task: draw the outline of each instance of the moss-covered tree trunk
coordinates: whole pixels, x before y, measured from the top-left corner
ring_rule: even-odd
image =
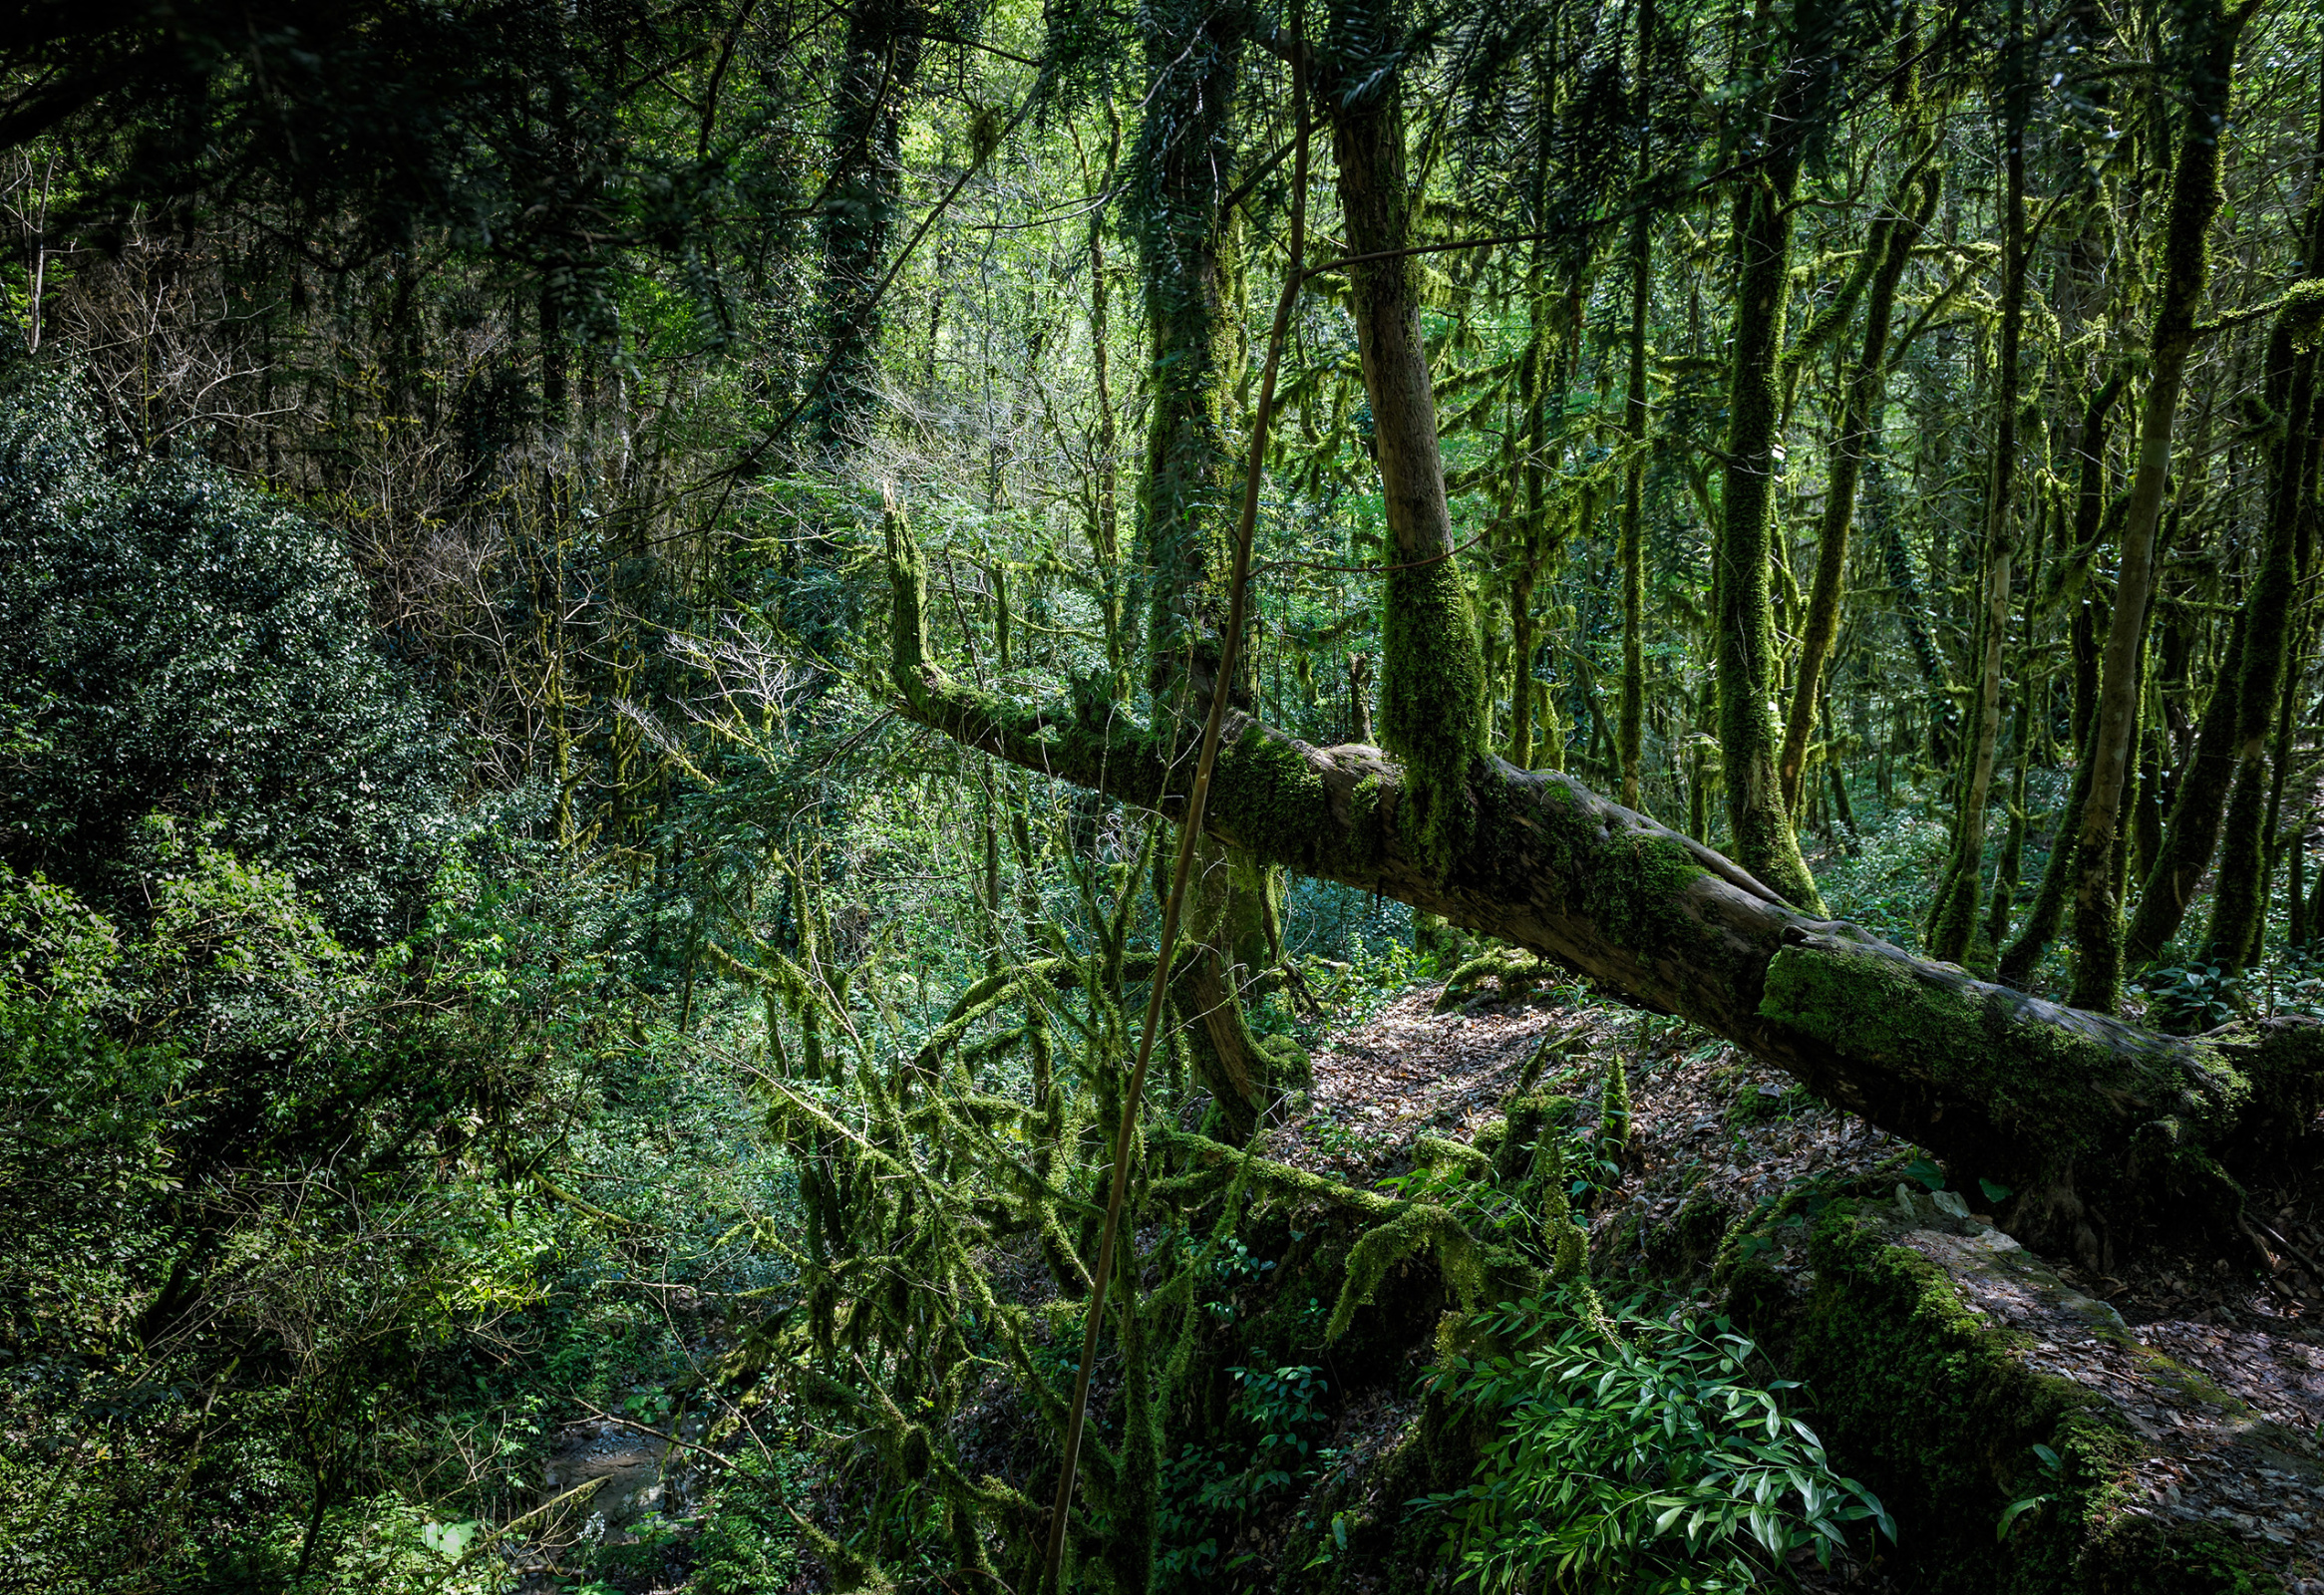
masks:
[[[2042,881],[2019,936],[2002,950],[1997,977],[2010,986],[2024,987],[2060,929],[2076,874],[2075,854],[2090,776],[2089,748],[2097,706],[2096,631],[2090,600],[2077,601],[2068,629],[2074,666],[2071,731],[2078,756],[2065,808],[2055,828]],[[2105,458],[2107,421],[2127,384],[2126,374],[2118,368],[2096,391],[2076,432],[2077,488],[2071,533],[2061,553],[2062,563],[2080,556],[2098,535],[2105,509]]]
[[[1397,37],[1395,14],[1385,0],[1369,0],[1336,17],[1322,94],[1330,113],[1348,250],[1350,295],[1363,379],[1373,418],[1389,544],[1383,615],[1379,732],[1381,745],[1400,758],[1411,782],[1414,803],[1401,822],[1414,827],[1426,850],[1449,857],[1467,845],[1477,811],[1468,788],[1485,755],[1488,724],[1484,661],[1466,587],[1456,560],[1415,263],[1408,254],[1413,196],[1407,175],[1401,72],[1381,69],[1373,53],[1382,40]]]
[[[2313,406],[2315,320],[2324,310],[2324,282],[2303,282],[2276,318],[2269,343],[2265,400],[2279,430],[2269,453],[2269,510],[2265,541],[2241,613],[2245,636],[2239,670],[2234,678],[2235,774],[2225,821],[2205,960],[2231,973],[2243,968],[2265,908],[2264,884],[2269,776],[2268,745],[2286,688],[2285,668],[2301,571],[2300,531],[2312,509],[2315,469],[2309,427]]]
[[[884,317],[871,295],[883,271],[903,174],[900,145],[903,103],[916,79],[922,53],[921,27],[898,0],[851,0],[828,135],[831,176],[820,223],[823,252],[822,313],[830,346],[829,372],[809,417],[818,454],[830,460],[858,443],[877,400],[873,369]]]
[[[1632,220],[1629,253],[1630,318],[1624,428],[1630,453],[1625,466],[1618,551],[1621,578],[1623,671],[1617,737],[1622,802],[1633,809],[1641,808],[1640,789],[1644,709],[1643,639],[1645,592],[1643,533],[1645,451],[1648,424],[1647,331],[1651,298],[1652,208],[1641,201]],[[1634,92],[1636,121],[1640,127],[1651,127],[1650,70],[1655,44],[1654,0],[1641,0],[1638,23],[1638,53]],[[1637,158],[1640,192],[1651,174],[1653,155],[1651,141],[1641,138]]]
[[[1532,601],[1539,570],[1548,550],[1547,451],[1550,445],[1547,379],[1551,317],[1545,277],[1550,239],[1535,240],[1526,269],[1527,342],[1517,371],[1522,456],[1519,464],[1521,499],[1517,569],[1511,583],[1510,730],[1508,744],[1510,762],[1523,770],[1535,767],[1535,746],[1533,657],[1537,647]],[[1552,101],[1546,82],[1538,84],[1533,179],[1534,214],[1543,212],[1549,174]]]
[[[1243,19],[1182,2],[1142,11],[1149,94],[1134,160],[1136,202],[1133,213],[1149,342],[1147,450],[1139,500],[1139,565],[1147,586],[1148,684],[1153,721],[1190,772],[1196,756],[1200,722],[1217,678],[1229,601],[1233,524],[1241,483],[1230,428],[1234,394],[1242,372],[1241,291],[1242,251],[1236,215],[1224,204],[1234,182],[1237,137],[1233,114],[1246,44]],[[1297,1082],[1299,1061],[1269,1053],[1249,1031],[1226,940],[1238,919],[1235,876],[1222,853],[1203,856],[1202,912],[1191,914],[1172,991],[1200,1080],[1236,1131],[1245,1134],[1284,1087]],[[1242,710],[1250,705],[1248,650],[1229,697]]]
[[[2180,774],[2167,824],[2123,937],[2123,953],[2134,966],[2153,961],[2177,932],[2213,856],[2224,806],[2234,778],[2236,715],[2246,628],[2245,616],[2239,612],[2231,621],[2216,680],[2197,729],[2194,749]]]
[[[2163,239],[2160,299],[2151,331],[2148,376],[2135,475],[2123,525],[2116,594],[2107,642],[2096,729],[2089,755],[2091,778],[2077,841],[2074,1006],[2111,1014],[2121,992],[2122,940],[2116,835],[2139,718],[2146,622],[2154,580],[2154,555],[2168,474],[2174,425],[2187,359],[2198,338],[2197,316],[2208,282],[2208,229],[2220,203],[2219,141],[2226,122],[2236,42],[2258,0],[2247,0],[2230,14],[2218,0],[2194,0],[2180,11],[2179,53],[2188,71]]]
[[[1777,671],[1770,579],[1774,535],[1773,490],[1778,464],[1779,362],[1784,337],[1798,157],[1777,159],[1747,183],[1734,202],[1733,234],[1737,273],[1729,415],[1717,559],[1717,666],[1720,742],[1733,847],[1744,866],[1811,914],[1824,908],[1798,845],[1779,773],[1781,738],[1772,707]]]
[[[1982,608],[1975,711],[1964,753],[1950,861],[1931,918],[1930,950],[1937,958],[1958,962],[1968,958],[1976,930],[1992,776],[1999,746],[2014,547],[2018,413],[2028,254],[2025,240],[2024,150],[2027,115],[2022,0],[2011,0],[2009,37],[2003,52],[2002,317],[2000,326],[1992,456],[1985,508]]]
[[[1119,525],[1119,487],[1120,444],[1112,381],[1110,269],[1105,246],[1106,217],[1102,207],[1092,212],[1087,247],[1090,272],[1090,333],[1094,405],[1096,416],[1088,534],[1098,562],[1108,660],[1117,693],[1127,690],[1129,638],[1126,625]],[[1118,111],[1108,105],[1109,142],[1103,173],[1093,185],[1101,192],[1113,189],[1121,154],[1122,126]]]
[[[1939,178],[1933,173],[1916,173],[1875,224],[1866,248],[1876,262],[1869,286],[1860,350],[1845,390],[1830,456],[1831,468],[1819,528],[1819,550],[1780,763],[1786,807],[1798,811],[1815,709],[1837,630],[1850,532],[1863,460],[1876,445],[1877,419],[1884,401],[1887,358],[1897,287],[1937,199]]]
[[[1984,929],[1985,945],[1997,951],[2006,941],[2022,868],[2024,847],[2030,823],[2028,810],[2030,774],[2037,747],[2036,707],[2049,682],[2039,662],[2036,635],[2047,546],[2049,516],[2038,519],[2028,578],[2018,657],[2020,687],[2010,807],[2010,826],[1997,867]]]
[[[1892,608],[1907,642],[1925,689],[1926,752],[1931,764],[1942,765],[1948,757],[1953,694],[1943,659],[1931,633],[1927,602],[1918,569],[1898,523],[1887,478],[1877,453],[1864,460],[1861,476],[1864,523],[1880,556],[1892,595]]]

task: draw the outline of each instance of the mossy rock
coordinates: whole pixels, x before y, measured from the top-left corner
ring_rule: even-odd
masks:
[[[1729,1125],[1742,1125],[1767,1121],[1789,1116],[1814,1105],[1815,1100],[1802,1088],[1773,1088],[1747,1081],[1733,1094],[1724,1116]]]
[[[1642,1250],[1653,1271],[1667,1276],[1685,1274],[1709,1267],[1717,1256],[1734,1215],[1719,1204],[1699,1195],[1687,1199],[1667,1222],[1645,1228]]]
[[[2277,1587],[2260,1565],[2264,1547],[2213,1524],[2158,1515],[2132,1486],[2136,1467],[2170,1439],[2145,1439],[2116,1400],[2041,1367],[2050,1348],[2099,1340],[2135,1361],[2158,1403],[2194,1401],[2199,1378],[2141,1345],[2107,1306],[2080,1295],[2037,1258],[1991,1227],[1939,1213],[1923,1193],[1889,1202],[1834,1200],[1811,1230],[1808,1257],[1814,1280],[1805,1297],[1761,1258],[1743,1262],[1730,1277],[1729,1310],[1747,1330],[1779,1350],[1789,1375],[1806,1381],[1816,1397],[1816,1426],[1841,1468],[1879,1492],[1900,1526],[1891,1556],[1907,1586],[1941,1595],[2049,1595],[2054,1592],[2219,1595]],[[2051,1496],[1997,1534],[2012,1501]],[[2063,1459],[2058,1477],[2044,1471],[2037,1444]]]

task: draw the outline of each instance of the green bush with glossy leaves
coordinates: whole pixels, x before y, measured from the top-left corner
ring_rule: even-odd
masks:
[[[0,858],[63,882],[116,916],[140,907],[127,866],[136,827],[154,811],[216,825],[219,845],[292,875],[342,938],[376,946],[408,931],[426,902],[453,770],[428,706],[377,640],[362,581],[335,532],[201,465],[113,452],[66,380],[31,375],[0,393],[0,556],[11,576],[0,588],[0,741],[12,769],[0,790]]]
[[[1607,1339],[1555,1295],[1502,1304],[1472,1321],[1496,1343],[1525,1349],[1453,1361],[1439,1375],[1442,1390],[1496,1422],[1498,1436],[1468,1487],[1417,1502],[1447,1515],[1449,1550],[1481,1590],[1737,1591],[1786,1584],[1791,1558],[1806,1551],[1826,1563],[1853,1525],[1868,1520],[1893,1539],[1893,1524],[1876,1495],[1833,1470],[1816,1434],[1801,1418],[1798,1383],[1769,1377],[1755,1345],[1722,1319],[1654,1315],[1631,1303],[1613,1313],[1621,1339]]]

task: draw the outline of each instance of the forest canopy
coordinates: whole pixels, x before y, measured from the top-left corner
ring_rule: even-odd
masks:
[[[2324,445],[2324,23],[2282,0],[1768,0],[1048,4],[662,0],[33,4],[0,25],[0,1574],[29,1588],[105,1591],[2270,1589],[2323,1587],[2301,1493],[2324,1478],[2324,878],[2314,878],[2324,678],[2313,567]]]

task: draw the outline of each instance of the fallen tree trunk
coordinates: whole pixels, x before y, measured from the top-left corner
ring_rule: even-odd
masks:
[[[1823,1098],[1936,1153],[1957,1188],[2008,1187],[1996,1217],[2018,1238],[2103,1266],[2159,1235],[2255,1247],[2238,1184],[2313,1163],[2324,1097],[2324,1026],[2282,1020],[2240,1035],[2179,1041],[1974,980],[1956,966],[1925,961],[1847,924],[1809,918],[1719,853],[1556,775],[1491,761],[1471,782],[1477,823],[1450,854],[1425,846],[1405,811],[1405,774],[1372,746],[1312,747],[1249,718],[1231,718],[1217,761],[1205,826],[1221,840],[1308,875],[1385,895],[1562,961],[1646,1006],[1688,1018],[1795,1076]],[[925,566],[902,515],[887,522],[893,622],[890,667],[901,713],[967,747],[1171,816],[1180,811],[1192,777],[1191,740],[1146,727],[1093,694],[1068,707],[1014,701],[951,679],[930,657],[925,634]]]

